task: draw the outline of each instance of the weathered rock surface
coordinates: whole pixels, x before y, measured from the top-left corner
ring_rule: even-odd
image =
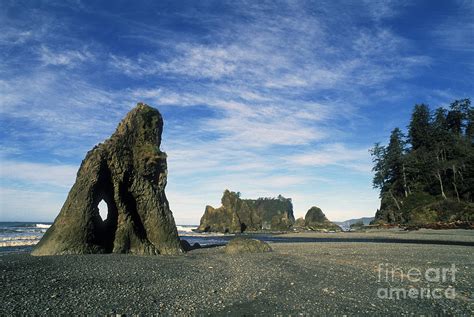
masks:
[[[313,206],[307,212],[305,216],[305,225],[308,229],[318,231],[343,231],[339,226],[328,220],[320,208]]]
[[[160,254],[176,254],[182,252],[173,216],[170,210],[165,193],[167,174],[166,154],[159,149],[163,125],[162,117],[157,110],[140,103],[122,120],[112,137],[88,152],[79,169],[76,180],[59,214],[32,253],[34,255],[105,253]],[[98,204],[103,199],[108,207],[108,216],[103,221],[99,214]]]
[[[226,190],[225,191],[221,200],[222,206],[218,208],[214,208],[210,206],[206,206],[204,215],[202,216],[198,230],[204,232],[240,233],[246,231],[272,230],[279,231],[284,231],[290,229],[294,222],[293,209],[291,199],[284,198],[281,195],[277,198],[260,198],[255,200],[247,199],[241,199],[237,193]]]
[[[180,241],[182,249],[187,252],[190,251],[201,248],[200,244],[199,243],[195,243],[192,245],[186,240],[181,239]]]
[[[272,250],[268,243],[258,240],[238,237],[231,240],[224,248],[224,252],[228,254],[251,253],[259,253],[268,252],[272,251]]]
[[[295,224],[292,226],[295,228],[301,228],[299,229],[305,228],[306,225],[305,220],[303,217],[299,217],[301,218],[296,219]]]

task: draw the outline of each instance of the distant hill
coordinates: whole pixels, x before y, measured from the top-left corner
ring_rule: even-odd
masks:
[[[350,225],[362,221],[364,225],[369,225],[372,220],[373,222],[374,218],[375,217],[361,217],[363,218],[352,219],[340,222],[333,222],[338,225],[345,231],[350,229]]]

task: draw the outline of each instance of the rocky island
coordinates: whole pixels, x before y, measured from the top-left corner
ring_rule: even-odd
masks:
[[[177,254],[182,252],[174,219],[169,207],[165,192],[167,173],[166,154],[160,151],[161,136],[163,127],[163,122],[160,112],[140,102],[134,109],[130,111],[118,126],[115,133],[111,137],[88,152],[79,169],[76,180],[58,216],[33,251],[33,255],[77,254],[98,253],[129,253],[146,255],[161,254]],[[106,201],[108,208],[108,215],[106,219],[100,218],[98,205],[101,200]]]
[[[313,206],[307,212],[304,219],[304,225],[307,229],[315,231],[342,231],[341,227],[334,223],[328,220],[327,218],[320,208]]]
[[[211,206],[206,206],[204,214],[201,219],[198,231],[205,232],[239,233],[251,231],[269,230],[274,231],[285,231],[291,228],[294,222],[293,207],[291,200],[280,195],[276,198],[241,199],[239,193],[229,191],[225,190],[221,200],[222,206],[218,208],[214,208]]]

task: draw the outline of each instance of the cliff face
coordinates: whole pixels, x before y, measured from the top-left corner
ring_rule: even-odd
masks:
[[[291,200],[280,196],[276,199],[262,198],[255,200],[242,200],[237,193],[226,190],[221,200],[222,206],[216,209],[210,206],[206,206],[205,212],[200,221],[199,231],[208,232],[217,232],[240,233],[246,231],[271,230],[288,230],[294,222],[293,209]]]
[[[339,226],[328,220],[320,208],[313,206],[307,212],[305,216],[305,225],[307,229],[318,231],[343,231]]]
[[[165,193],[167,174],[166,154],[159,149],[163,124],[162,117],[157,110],[143,104],[138,104],[120,123],[115,133],[111,137],[88,152],[79,169],[76,180],[54,224],[50,227],[32,253],[36,255],[101,253],[174,254],[182,252],[173,216],[170,210]],[[99,214],[98,205],[103,199],[108,205],[108,216],[103,221]]]

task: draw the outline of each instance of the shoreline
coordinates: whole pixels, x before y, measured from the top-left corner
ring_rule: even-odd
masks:
[[[474,231],[467,229],[448,229],[444,230],[434,229],[421,229],[417,231],[408,231],[393,228],[395,229],[373,229],[362,231],[320,232],[310,230],[294,232],[273,232],[269,231],[253,232],[247,232],[239,234],[210,234],[198,235],[188,234],[180,235],[180,240],[185,240],[192,244],[196,242],[196,239],[206,241],[201,247],[206,248],[222,246],[226,244],[232,239],[236,237],[243,237],[256,239],[271,243],[343,243],[383,243],[422,244],[443,245],[474,246]],[[34,243],[29,245],[13,246],[4,246],[0,247],[0,256],[4,254],[29,253],[34,249]],[[215,242],[217,236],[220,240]]]
[[[27,254],[7,254],[0,256],[0,270],[2,285],[6,285],[6,291],[0,293],[0,315],[23,314],[55,315],[60,314],[142,314],[187,315],[230,315],[363,314],[445,314],[470,315],[474,313],[471,303],[474,282],[473,257],[470,247],[423,244],[346,242],[272,242],[273,252],[258,254],[246,254],[228,255],[223,253],[223,247],[204,248],[191,251],[181,256],[142,256],[118,254],[53,256],[34,257]],[[409,281],[378,281],[377,269],[382,263],[407,271],[411,268],[425,269],[443,267],[455,264],[459,269],[455,282],[430,283],[423,281],[414,284]],[[387,287],[410,288],[440,287],[444,289],[453,285],[457,295],[455,299],[408,299],[392,300],[378,298],[377,289]],[[457,235],[452,231],[436,235],[464,239],[472,239],[472,234]],[[432,232],[420,235],[432,236]]]

